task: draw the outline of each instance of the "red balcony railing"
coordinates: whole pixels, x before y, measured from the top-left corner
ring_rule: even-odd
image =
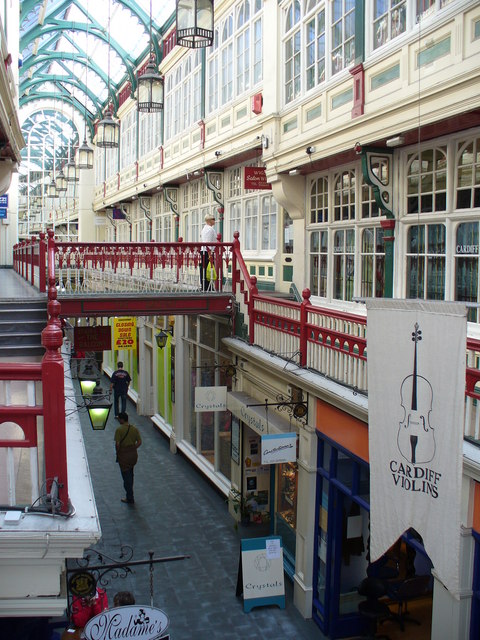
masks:
[[[306,289],[302,292],[303,302],[284,300],[258,292],[255,277],[251,277],[241,254],[238,232],[231,243],[217,243],[212,257],[218,276],[213,291],[231,291],[235,299],[237,311],[235,322],[243,318],[246,336],[249,342],[299,365],[321,373],[360,392],[367,392],[367,368],[366,315],[361,313],[344,313],[313,305],[310,301],[310,291]],[[48,244],[49,258],[55,266],[54,282],[57,287],[84,295],[101,291],[115,293],[138,291],[165,291],[170,292],[193,291],[198,288],[198,271],[201,243],[55,243],[50,231]],[[480,341],[469,339],[467,345],[466,400],[465,435],[480,441]],[[15,268],[23,277],[44,287],[42,273],[45,269],[46,242],[42,238],[15,246]]]

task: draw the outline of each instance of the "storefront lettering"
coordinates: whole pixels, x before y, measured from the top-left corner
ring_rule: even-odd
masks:
[[[243,421],[250,427],[255,429],[260,433],[264,432],[265,429],[263,420],[259,417],[257,417],[247,412],[245,407],[242,406],[240,412],[240,416]]]
[[[283,587],[283,584],[277,580],[273,582],[268,582],[259,584],[247,583],[245,585],[245,589],[247,590],[251,589],[252,590],[256,590],[261,591],[265,589],[272,589],[280,587]]]
[[[478,253],[478,245],[473,244],[475,245],[457,245],[456,248],[456,252],[457,254],[470,255],[477,255]]]
[[[413,466],[394,460],[390,460],[390,469],[395,486],[400,487],[406,491],[419,492],[430,495],[434,498],[438,498],[439,482],[442,474],[427,467]]]
[[[274,454],[274,453],[287,449],[293,449],[293,444],[285,444],[277,447],[275,447],[271,449],[266,449],[263,451],[264,455]]]

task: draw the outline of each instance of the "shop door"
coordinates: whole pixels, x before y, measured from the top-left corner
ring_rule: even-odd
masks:
[[[281,289],[286,292],[289,292],[293,279],[294,264],[293,251],[294,242],[293,235],[293,221],[287,211],[283,209],[282,212],[282,234],[281,241],[282,245],[281,262]]]

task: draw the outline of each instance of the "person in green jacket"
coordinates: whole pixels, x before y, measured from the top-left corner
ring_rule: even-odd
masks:
[[[119,465],[126,494],[126,497],[121,499],[123,503],[134,504],[133,484],[134,484],[134,467],[138,459],[137,449],[142,443],[140,433],[136,426],[130,424],[128,420],[128,414],[121,412],[118,417],[120,425],[115,432],[115,446],[117,457],[117,461]]]

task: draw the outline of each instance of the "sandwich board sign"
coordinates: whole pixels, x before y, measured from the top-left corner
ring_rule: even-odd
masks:
[[[280,536],[269,536],[267,537],[245,539],[241,540],[241,559],[239,565],[239,571],[237,583],[237,597],[243,594],[244,606],[244,611],[248,612],[255,607],[274,604],[283,609],[285,608],[285,594],[282,540]]]

